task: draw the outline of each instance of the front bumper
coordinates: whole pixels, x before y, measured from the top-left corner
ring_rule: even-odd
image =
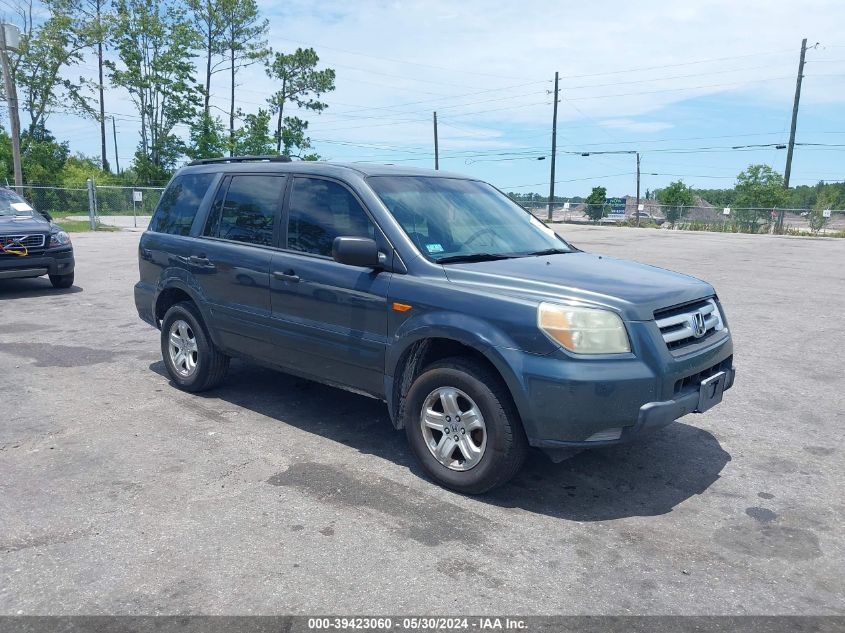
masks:
[[[0,280],[4,279],[36,277],[44,275],[66,275],[74,272],[75,262],[72,248],[64,249],[51,249],[35,255],[28,255],[23,257],[6,255],[0,258]]]
[[[617,444],[631,440],[652,430],[660,428],[683,416],[696,411],[699,405],[699,385],[702,379],[724,371],[724,391],[734,384],[733,347],[730,336],[726,336],[711,346],[684,357],[672,357],[658,333],[649,331],[648,323],[630,325],[635,353],[617,357],[573,359],[561,353],[547,356],[532,356],[513,350],[499,350],[512,374],[509,385],[521,415],[530,445],[549,451]]]

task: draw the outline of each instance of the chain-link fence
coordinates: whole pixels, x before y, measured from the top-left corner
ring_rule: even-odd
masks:
[[[683,230],[756,233],[780,232],[790,234],[812,234],[845,236],[845,210],[832,209],[827,211],[806,209],[752,208],[748,207],[728,208],[709,206],[680,206],[662,205],[654,201],[641,199],[639,212],[635,198],[620,203],[590,204],[580,201],[561,202],[556,199],[552,207],[552,222],[587,223],[615,226],[635,226]],[[535,200],[530,201],[516,200],[524,207],[543,220],[549,220],[549,209],[548,200]]]
[[[43,186],[23,186],[23,196],[37,210],[49,213],[54,219],[67,219],[73,221],[89,221],[95,229],[99,224],[126,228],[135,226],[142,228],[146,226],[162,195],[164,187],[130,187],[92,184],[83,188]]]
[[[789,234],[815,234],[845,237],[845,210],[814,211],[810,209],[724,208],[712,206],[676,206],[662,205],[653,200],[640,199],[640,210],[634,197],[616,199],[601,205],[586,204],[582,201],[568,201],[556,199],[552,207],[552,222],[589,223],[616,226],[658,227],[667,229],[754,233],[781,232]],[[40,186],[24,186],[23,195],[36,209],[47,212],[55,218],[90,221],[94,227],[101,224],[126,228],[146,226],[164,191],[164,187],[127,187],[90,183],[88,187],[73,188]],[[540,219],[548,220],[549,207],[547,199],[516,200]]]

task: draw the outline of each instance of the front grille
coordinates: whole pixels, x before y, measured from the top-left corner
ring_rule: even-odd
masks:
[[[4,247],[12,245],[20,245],[29,248],[43,248],[46,242],[46,236],[43,234],[30,234],[26,235],[4,235],[0,236],[0,244]]]
[[[699,372],[690,375],[676,381],[674,385],[674,393],[676,394],[687,389],[692,386],[697,388],[703,380],[712,376],[721,371],[725,371],[731,369],[733,365],[733,357],[731,356],[715,365]]]
[[[671,350],[676,350],[703,341],[725,328],[716,302],[712,299],[706,299],[662,310],[655,312],[655,321],[667,346]]]

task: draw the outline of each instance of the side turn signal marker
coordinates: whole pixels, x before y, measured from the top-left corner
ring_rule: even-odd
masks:
[[[404,303],[394,302],[392,305],[393,310],[399,312],[406,312],[412,309],[412,306]]]

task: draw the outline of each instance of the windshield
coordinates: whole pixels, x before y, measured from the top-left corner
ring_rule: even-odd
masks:
[[[549,228],[490,185],[477,181],[437,177],[403,176],[375,176],[368,179],[370,185],[425,257],[436,262],[463,261],[517,257],[560,252],[568,252],[572,250]]]
[[[33,217],[35,213],[32,207],[22,198],[12,191],[4,189],[0,189],[0,216],[18,216]]]

